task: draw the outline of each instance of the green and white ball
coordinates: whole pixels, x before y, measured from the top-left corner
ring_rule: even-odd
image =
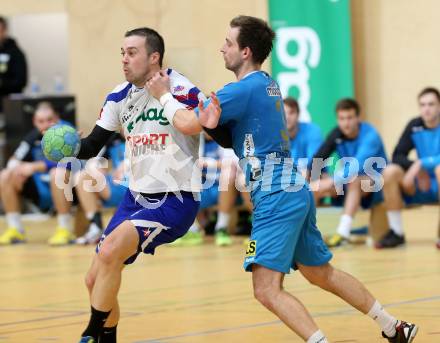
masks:
[[[42,142],[42,147],[44,155],[50,160],[57,162],[61,160],[66,157],[76,157],[79,152],[81,142],[80,137],[75,129],[71,126],[64,124],[57,124],[46,131],[43,137]]]

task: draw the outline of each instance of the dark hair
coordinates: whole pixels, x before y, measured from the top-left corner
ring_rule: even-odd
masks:
[[[439,90],[433,87],[426,87],[419,93],[418,98],[419,99],[423,96],[427,94],[434,94],[437,98],[438,101],[440,101],[440,94]]]
[[[275,37],[275,33],[264,20],[254,17],[241,15],[236,17],[231,20],[230,25],[233,28],[237,27],[240,28],[239,34],[237,40],[240,49],[247,47],[252,51],[253,59],[254,63],[262,64],[271,52],[273,45],[273,41]]]
[[[357,116],[361,115],[360,114],[360,107],[357,101],[351,98],[343,98],[337,102],[335,110],[337,112],[341,110],[349,110],[354,109]]]
[[[283,102],[285,105],[295,110],[299,115],[300,111],[299,105],[297,101],[297,100],[292,97],[288,97],[284,99]]]
[[[0,17],[0,25],[3,25],[6,30],[8,27],[8,23],[5,17],[1,16]]]
[[[138,36],[145,37],[146,43],[146,49],[148,54],[155,53],[153,52],[158,52],[160,56],[159,59],[159,64],[162,68],[162,63],[165,50],[164,40],[160,34],[156,31],[150,28],[143,27],[127,31],[125,34],[125,37],[134,36]]]

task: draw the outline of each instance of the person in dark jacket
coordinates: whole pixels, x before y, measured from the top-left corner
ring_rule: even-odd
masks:
[[[27,82],[27,65],[25,56],[18,46],[14,39],[8,37],[8,27],[6,19],[0,16],[0,112],[2,109],[3,98],[12,93],[21,93],[25,87]]]

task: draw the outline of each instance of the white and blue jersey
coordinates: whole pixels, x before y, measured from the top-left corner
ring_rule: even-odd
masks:
[[[138,252],[125,262],[130,264],[140,252],[153,254],[157,245],[171,242],[184,235],[194,221],[199,207],[198,194],[200,190],[200,175],[194,172],[194,164],[198,158],[199,135],[189,136],[180,132],[165,118],[161,104],[144,88],[139,88],[132,84],[125,82],[117,87],[108,95],[96,124],[106,130],[119,132],[122,127],[126,143],[125,157],[128,163],[129,187],[123,199],[103,234],[100,245],[107,236],[124,221],[130,221],[135,227],[139,235]],[[170,80],[171,93],[180,103],[182,109],[193,109],[204,96],[188,79],[174,70],[167,69]]]
[[[301,187],[294,189],[289,187],[299,178],[290,157],[290,147],[281,93],[277,84],[267,73],[260,71],[253,71],[238,81],[227,85],[217,93],[221,108],[220,125],[228,129],[232,137],[234,153],[240,158],[240,164],[247,177],[247,182],[252,188],[251,197],[254,207],[252,232],[244,264],[245,271],[251,271],[254,263],[286,274],[299,263],[306,265],[322,265],[329,261],[332,256],[323,241],[321,235],[316,226],[315,209],[312,194],[303,180]]]
[[[296,134],[293,138],[289,138],[290,142],[290,148],[291,156],[294,162],[297,166],[297,169],[301,171],[307,169],[311,169],[313,159],[314,155],[320,147],[323,141],[322,134],[320,128],[315,124],[311,123],[299,122],[297,125],[297,130]]]

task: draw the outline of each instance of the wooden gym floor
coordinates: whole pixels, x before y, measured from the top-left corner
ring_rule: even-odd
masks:
[[[157,343],[241,342],[245,343],[302,342],[298,338],[252,298],[251,275],[242,270],[244,250],[243,239],[237,236],[233,247],[219,248],[213,245],[211,237],[203,246],[188,248],[159,247],[154,257],[144,256],[123,272],[123,282],[120,293],[122,317],[119,327],[119,342]],[[88,319],[88,298],[82,281],[93,254],[92,247],[76,247],[50,248],[44,243],[55,226],[55,219],[40,222],[27,222],[29,244],[0,248],[0,342],[76,342]],[[436,207],[425,207],[403,212],[408,242],[406,247],[388,251],[377,251],[364,245],[344,247],[334,251],[333,265],[353,274],[363,282],[395,316],[415,322],[421,327],[416,342],[440,342],[440,252],[434,248],[438,216]],[[285,287],[303,301],[331,342],[384,342],[376,325],[368,318],[356,312],[338,298],[306,283],[298,272],[286,276]],[[321,209],[317,219],[323,232],[331,232],[337,222],[339,213],[331,209]],[[360,213],[357,224],[366,223],[366,213]]]

